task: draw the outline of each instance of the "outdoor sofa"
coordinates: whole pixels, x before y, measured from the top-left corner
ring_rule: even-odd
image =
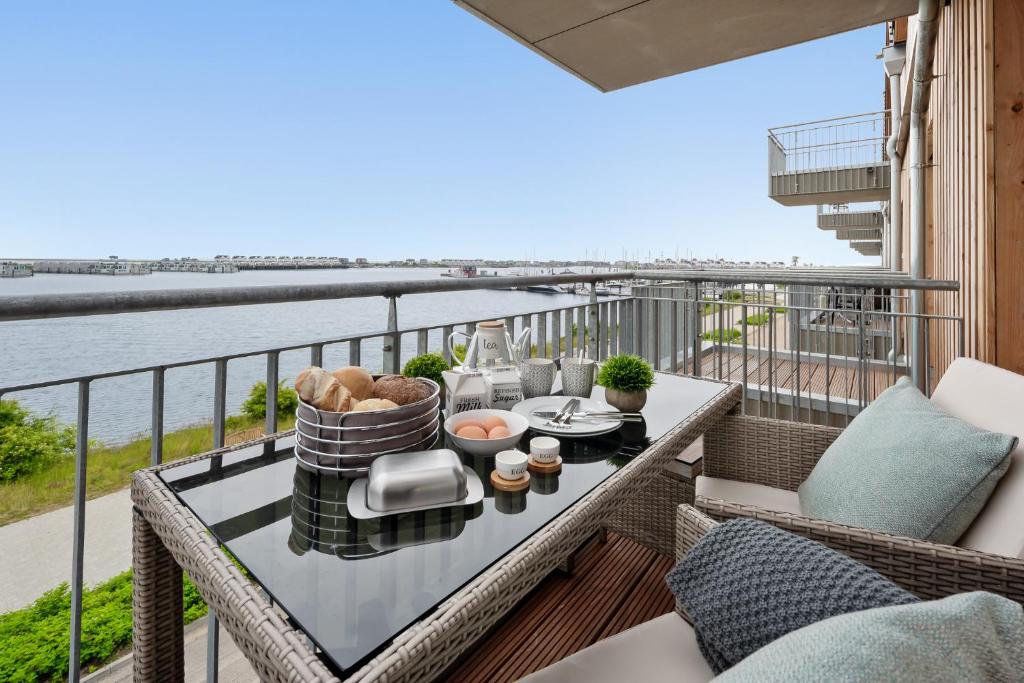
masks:
[[[1020,437],[1009,467],[979,515],[955,545],[933,543],[807,517],[801,513],[797,489],[842,430],[830,427],[732,414],[715,423],[704,436],[703,476],[696,478],[695,505],[699,510],[718,520],[741,517],[756,518],[828,545],[871,567],[922,598],[938,598],[969,591],[990,591],[1024,603],[1024,376],[971,359],[954,360],[932,394],[931,401],[949,413],[978,427]]]

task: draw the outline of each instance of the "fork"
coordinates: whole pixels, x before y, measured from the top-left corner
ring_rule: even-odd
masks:
[[[569,400],[553,417],[545,423],[545,426],[557,428],[569,428],[565,421],[576,409],[579,405],[580,401],[574,398]]]

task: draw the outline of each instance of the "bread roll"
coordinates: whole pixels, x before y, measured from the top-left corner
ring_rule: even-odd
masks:
[[[318,408],[322,410],[334,412],[348,412],[356,402],[353,398],[351,393],[340,381],[328,374],[329,379],[325,384],[323,392],[314,398],[314,405]]]
[[[373,391],[374,381],[372,375],[366,370],[360,367],[352,366],[347,366],[335,370],[331,374],[343,384],[351,392],[353,397],[360,401],[367,399],[373,396]]]
[[[355,412],[382,410],[397,408],[397,404],[387,399],[370,398],[358,402],[351,410]]]
[[[387,375],[377,380],[374,384],[374,394],[376,398],[388,399],[400,406],[416,402],[427,398],[431,392],[427,385],[413,378],[396,375]]]
[[[315,397],[318,392],[318,386],[321,392],[325,388],[327,380],[331,377],[329,373],[317,366],[311,366],[300,372],[295,381],[295,388],[302,400],[307,403],[315,403]]]

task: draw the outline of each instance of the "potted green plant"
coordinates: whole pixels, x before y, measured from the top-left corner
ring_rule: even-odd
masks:
[[[605,389],[605,398],[608,403],[624,412],[637,412],[645,405],[647,398],[647,390],[654,384],[654,375],[651,365],[636,355],[618,355],[607,359],[602,365],[596,382]]]
[[[415,357],[409,360],[403,368],[402,374],[408,377],[418,377],[430,379],[442,386],[444,381],[442,373],[449,369],[449,365],[443,356],[438,353],[427,353]]]

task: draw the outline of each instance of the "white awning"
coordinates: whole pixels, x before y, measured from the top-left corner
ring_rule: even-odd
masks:
[[[456,3],[538,53],[604,92],[696,69],[867,26],[916,12],[918,0],[454,0]]]

